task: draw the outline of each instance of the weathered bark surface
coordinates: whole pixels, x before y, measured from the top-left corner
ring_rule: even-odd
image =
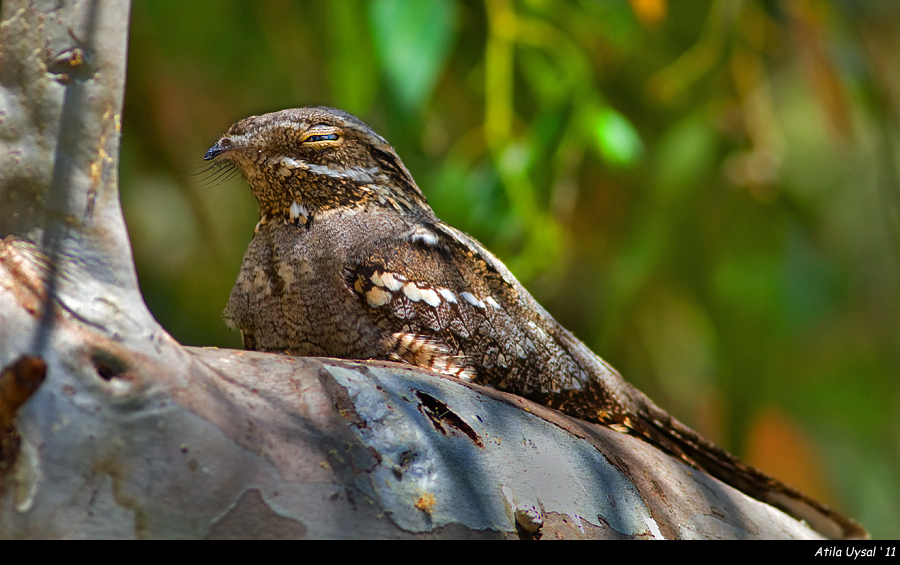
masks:
[[[676,461],[636,439],[566,417],[525,400],[391,363],[315,359],[179,346],[155,321],[141,300],[118,198],[116,173],[128,19],[127,1],[3,0],[0,34],[0,331],[0,538],[452,537],[633,538],[818,538],[806,525]]]

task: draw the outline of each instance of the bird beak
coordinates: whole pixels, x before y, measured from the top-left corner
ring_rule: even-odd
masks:
[[[222,141],[221,139],[213,145],[204,155],[204,160],[207,161],[211,160],[215,158],[226,151],[228,149],[222,145]]]

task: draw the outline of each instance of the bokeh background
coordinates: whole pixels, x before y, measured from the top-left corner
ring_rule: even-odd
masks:
[[[240,1],[136,0],[133,5],[121,166],[123,204],[144,297],[158,320],[183,344],[239,348],[239,337],[226,329],[220,317],[257,218],[256,202],[240,178],[222,181],[204,171],[203,153],[231,123],[246,116],[310,104],[337,106],[358,115],[394,145],[441,218],[476,237],[497,254],[556,318],[670,412],[747,460],[857,518],[877,537],[900,538],[900,137],[900,9],[894,0],[668,2],[664,0],[601,1],[505,0]]]

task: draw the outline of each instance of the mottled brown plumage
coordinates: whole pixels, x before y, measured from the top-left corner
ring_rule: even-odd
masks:
[[[401,361],[526,397],[573,416],[636,436],[749,494],[806,520],[833,537],[863,535],[859,525],[737,459],[668,415],[554,320],[516,280],[504,265],[475,240],[438,219],[393,148],[359,119],[333,108],[307,107],[247,118],[234,124],[207,153],[205,159],[239,167],[259,202],[261,216],[224,314],[229,325],[241,331],[245,348],[298,355]]]

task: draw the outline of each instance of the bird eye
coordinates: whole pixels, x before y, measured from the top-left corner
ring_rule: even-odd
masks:
[[[334,141],[338,139],[338,134],[332,133],[333,134],[313,135],[306,138],[304,142]]]

